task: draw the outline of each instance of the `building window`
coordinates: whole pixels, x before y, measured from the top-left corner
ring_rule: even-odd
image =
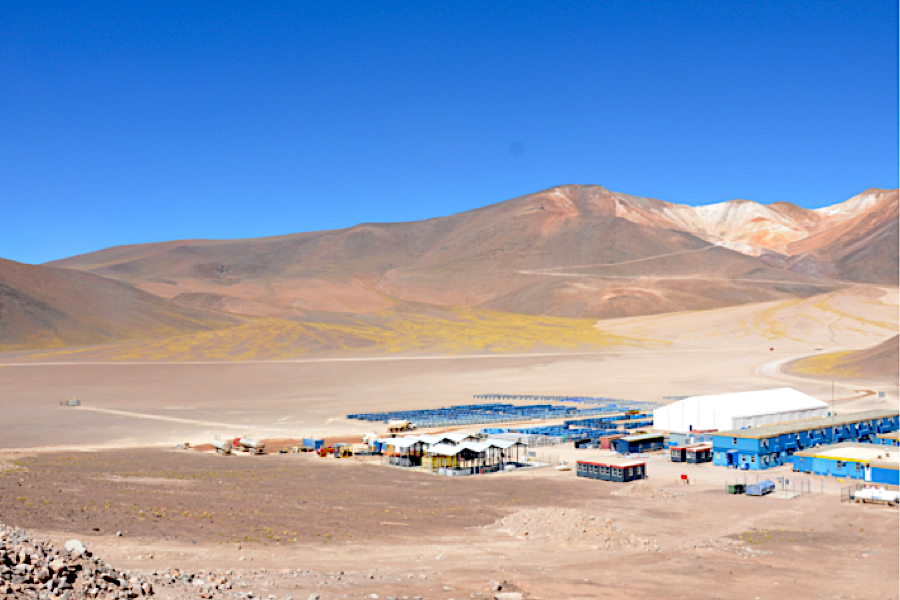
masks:
[[[755,456],[751,456],[751,463],[755,463]]]
[[[861,469],[860,463],[855,463],[855,469],[858,473]]]
[[[837,462],[836,460],[836,468],[839,469],[843,467],[842,462],[838,460]]]
[[[732,442],[735,446],[737,443],[737,438],[735,437],[736,438],[732,438]]]

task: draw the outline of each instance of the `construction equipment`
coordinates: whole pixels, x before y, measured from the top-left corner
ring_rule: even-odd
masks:
[[[345,458],[353,456],[353,450],[351,445],[346,443],[337,443],[334,447],[334,458]]]

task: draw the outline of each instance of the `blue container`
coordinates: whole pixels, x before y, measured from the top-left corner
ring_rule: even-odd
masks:
[[[745,495],[756,496],[761,496],[773,492],[775,489],[775,484],[769,480],[765,480],[755,484],[747,485],[745,491]]]
[[[303,438],[302,443],[302,447],[314,450],[318,450],[324,446],[324,439],[307,438]]]

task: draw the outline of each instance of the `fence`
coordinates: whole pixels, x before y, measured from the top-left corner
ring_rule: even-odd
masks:
[[[492,438],[512,440],[517,441],[528,447],[543,447],[564,444],[567,440],[562,437],[542,435],[538,435],[514,433],[499,433],[497,434],[490,434]]]
[[[796,477],[776,477],[774,480],[775,488],[774,492],[780,497],[787,498],[792,498],[813,493],[812,480],[808,478],[804,479]],[[741,477],[735,477],[734,482],[726,481],[725,486],[726,491],[730,493],[735,493],[735,488],[744,489],[749,485],[757,485],[761,482],[759,474],[754,475],[755,481],[752,482],[745,471],[741,482]],[[820,480],[820,489],[818,493],[824,493],[824,481]],[[769,479],[764,477],[763,481]]]
[[[861,490],[875,488],[875,489],[890,490],[896,491],[900,490],[900,486],[889,484],[874,484],[870,482],[860,482],[849,486],[841,488],[841,502],[853,502],[856,497],[856,492]]]
[[[460,466],[429,466],[421,463],[416,464],[408,457],[383,455],[380,462],[382,466],[400,468],[408,472],[417,472],[443,476],[452,476],[457,477],[461,476],[484,475],[504,471],[516,471],[524,469],[533,469],[551,467],[561,463],[558,455],[547,453],[528,451],[526,455],[518,462],[507,461],[507,462],[482,465]]]

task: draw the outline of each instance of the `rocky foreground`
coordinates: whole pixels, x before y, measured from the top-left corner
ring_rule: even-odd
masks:
[[[33,598],[41,600],[73,600],[79,598],[122,600],[160,595],[167,598],[198,598],[207,599],[228,597],[253,598],[253,593],[227,593],[232,586],[226,576],[209,573],[192,573],[176,570],[156,571],[146,574],[118,570],[95,556],[78,540],[69,540],[62,549],[48,540],[34,538],[25,531],[0,523],[0,598]]]
[[[310,575],[310,571],[283,570],[276,574],[261,570],[248,570],[245,575],[237,574],[232,570],[192,572],[178,569],[153,570],[147,574],[116,569],[93,555],[81,541],[72,539],[60,549],[49,540],[35,538],[20,528],[7,525],[0,521],[0,600],[32,598],[39,600],[74,600],[84,598],[103,600],[127,600],[150,597],[174,600],[208,599],[251,600],[258,598],[275,600],[279,597],[272,594],[258,596],[252,591],[240,591],[232,588],[245,588],[254,583],[272,585],[271,576],[289,579]],[[507,585],[491,581],[490,588],[494,593],[489,595],[498,600],[522,600],[523,593],[503,591]],[[321,596],[313,592],[307,600],[321,600]],[[474,598],[485,598],[485,593],[470,594]],[[366,598],[377,599],[379,594],[369,594]],[[423,600],[423,596],[413,596],[414,600]],[[398,600],[388,595],[384,600]],[[293,600],[289,594],[283,600]]]

